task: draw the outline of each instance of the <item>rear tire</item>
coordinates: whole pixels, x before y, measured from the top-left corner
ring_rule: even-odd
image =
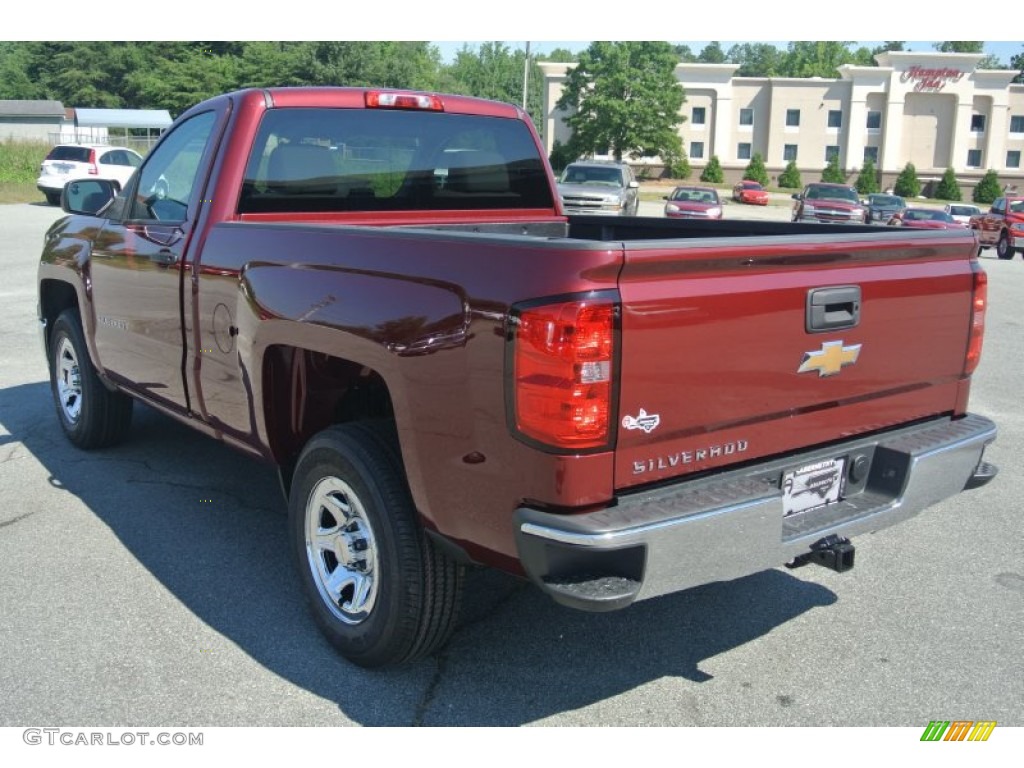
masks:
[[[1014,254],[1014,250],[1010,245],[1008,236],[1006,232],[1003,232],[1000,236],[996,248],[996,252],[999,259],[1007,260],[1012,258]]]
[[[67,438],[81,449],[92,449],[110,446],[120,442],[130,428],[133,402],[127,395],[107,389],[98,376],[89,356],[81,326],[80,316],[76,309],[67,309],[55,321],[48,345],[51,387],[59,422]]]
[[[293,551],[303,588],[320,629],[341,654],[362,667],[376,667],[414,660],[431,654],[446,642],[454,628],[461,600],[463,567],[440,552],[423,531],[403,473],[390,422],[337,424],[312,437],[296,464],[289,501],[289,525]]]
[[[61,203],[61,192],[45,192],[44,194],[49,205],[60,207]]]

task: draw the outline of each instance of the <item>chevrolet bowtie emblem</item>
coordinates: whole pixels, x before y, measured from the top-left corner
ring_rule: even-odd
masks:
[[[839,373],[842,367],[856,363],[861,349],[861,344],[844,346],[842,341],[824,342],[819,351],[805,352],[802,363],[798,369],[798,374],[817,370],[819,377],[831,376]]]

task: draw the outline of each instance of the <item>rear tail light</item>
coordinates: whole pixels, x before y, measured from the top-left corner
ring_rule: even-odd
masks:
[[[970,328],[964,371],[964,375],[970,375],[977,367],[980,361],[983,341],[987,303],[987,274],[976,260],[972,260],[971,265],[973,272],[973,285]]]
[[[372,91],[366,91],[365,101],[367,108],[386,108],[443,111],[443,104],[440,98],[436,95],[409,93]]]
[[[609,446],[615,417],[613,383],[615,379],[618,305],[611,299],[589,297],[581,300],[534,306],[517,310],[516,323],[511,339],[511,422],[519,435],[553,448],[571,451],[603,448]]]
[[[96,155],[96,150],[90,150],[90,154],[89,159],[90,166],[87,172],[91,175],[98,175],[99,171],[98,170]]]

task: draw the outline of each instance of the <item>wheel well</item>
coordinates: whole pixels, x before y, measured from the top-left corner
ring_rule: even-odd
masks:
[[[311,437],[330,425],[394,417],[391,397],[383,378],[373,369],[339,357],[285,345],[275,345],[266,350],[263,368],[263,402],[269,445],[284,475],[289,476],[301,450]]]
[[[40,311],[47,324],[47,345],[49,341],[48,336],[57,318],[64,310],[77,307],[78,301],[76,291],[71,284],[56,280],[43,280],[40,285]]]

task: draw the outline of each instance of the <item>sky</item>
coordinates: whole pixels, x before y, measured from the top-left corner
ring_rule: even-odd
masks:
[[[69,40],[324,40],[431,40],[450,56],[466,41],[504,40],[516,47],[532,37],[534,50],[546,51],[556,47],[583,48],[589,40],[642,40],[674,37],[698,52],[709,39],[719,39],[725,50],[735,42],[773,42],[780,39],[825,40],[875,37],[883,28],[887,36],[896,40],[1012,37],[1008,40],[988,42],[985,49],[1004,60],[1024,50],[1018,25],[993,23],[991,15],[980,12],[949,12],[917,2],[875,4],[853,2],[834,4],[804,3],[797,13],[791,0],[729,0],[725,2],[694,0],[641,0],[623,9],[605,11],[593,6],[537,0],[515,0],[511,3],[482,3],[477,0],[435,0],[428,4],[400,2],[381,6],[371,3],[340,3],[336,0],[308,0],[283,8],[256,5],[242,13],[234,3],[215,4],[205,0],[175,0],[172,14],[143,4],[129,13],[82,13],[78,0],[50,0],[46,3],[20,3],[17,14],[8,14],[0,28],[0,40],[64,39]],[[54,26],[54,19],[75,17],[75,24]],[[930,50],[930,44],[919,43],[914,50]]]

